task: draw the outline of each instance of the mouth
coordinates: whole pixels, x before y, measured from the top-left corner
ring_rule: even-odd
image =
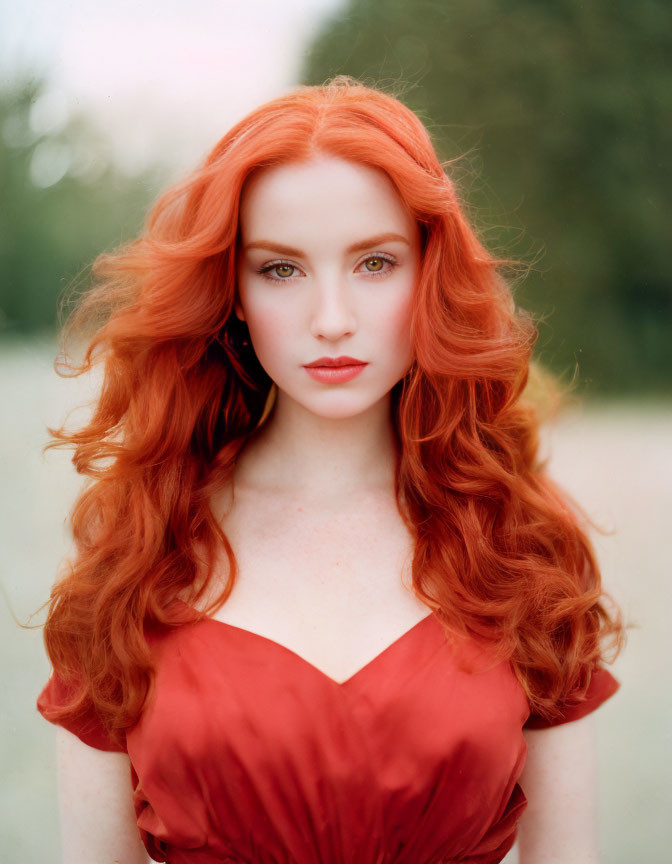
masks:
[[[348,357],[329,358],[325,357],[305,366],[306,372],[316,381],[328,385],[343,384],[353,379],[363,372],[368,363]]]
[[[337,358],[324,357],[305,365],[305,368],[332,368],[355,367],[367,365],[365,362],[348,356],[335,357]]]

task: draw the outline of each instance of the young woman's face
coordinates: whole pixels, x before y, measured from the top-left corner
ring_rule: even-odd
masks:
[[[412,297],[420,266],[420,230],[385,172],[322,154],[308,162],[267,167],[250,179],[243,192],[240,213],[241,244],[237,267],[239,298],[234,312],[248,324],[252,344],[261,365],[282,392],[315,414],[338,419],[356,415],[383,398],[406,373],[412,361],[410,330]],[[349,358],[356,362],[339,371],[305,367],[323,359]]]

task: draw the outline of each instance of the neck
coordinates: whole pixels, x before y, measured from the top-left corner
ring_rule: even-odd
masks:
[[[351,417],[334,419],[314,414],[279,390],[274,407],[268,418],[247,443],[239,457],[235,473],[236,486],[252,488],[258,491],[299,493],[329,499],[352,493],[393,488],[396,450],[390,412],[390,394],[363,412]]]

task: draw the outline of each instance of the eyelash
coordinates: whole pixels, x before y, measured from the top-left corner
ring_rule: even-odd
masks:
[[[284,266],[291,267],[298,271],[299,268],[287,261],[275,261],[256,270],[259,275],[271,282],[287,282],[292,281],[298,277],[293,276],[282,278],[266,275],[272,270],[280,266]],[[388,275],[396,267],[398,262],[390,256],[382,254],[373,254],[364,259],[360,264],[365,264],[368,260],[379,259],[391,265],[389,268],[378,272],[368,271],[367,275],[373,278],[380,278]]]

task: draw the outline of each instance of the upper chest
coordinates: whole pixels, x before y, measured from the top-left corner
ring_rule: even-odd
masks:
[[[220,524],[233,546],[241,568],[248,567],[248,578],[253,578],[252,568],[277,572],[280,567],[286,576],[300,573],[300,581],[305,585],[305,577],[312,574],[323,583],[331,576],[341,580],[351,573],[367,572],[369,582],[376,578],[370,567],[375,562],[375,572],[384,574],[380,577],[383,584],[390,568],[397,570],[412,550],[412,537],[400,514],[392,497],[381,493],[335,500],[319,499],[292,494],[262,495],[243,493],[225,509],[220,506],[217,515]]]
[[[391,496],[373,493],[359,499],[328,502],[293,495],[261,496],[236,492],[235,500],[228,494],[213,502],[213,510],[233,549],[238,569],[233,590],[224,605],[212,617],[258,634],[290,648],[336,680],[344,680],[429,613],[429,608],[413,594],[411,578],[413,539]],[[229,568],[224,553],[217,563],[214,588],[220,590]]]

